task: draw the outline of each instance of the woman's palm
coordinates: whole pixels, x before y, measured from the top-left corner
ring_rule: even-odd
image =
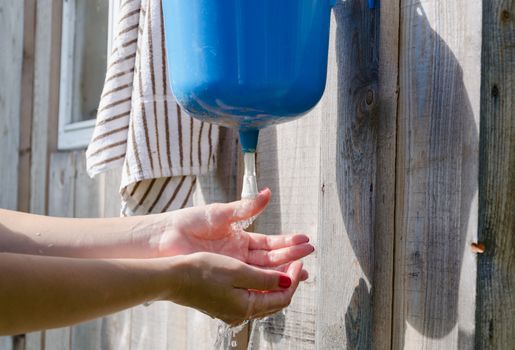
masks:
[[[243,200],[226,204],[213,204],[205,206],[185,209],[173,214],[171,219],[173,223],[172,229],[164,233],[161,243],[163,255],[189,254],[196,252],[208,252],[220,254],[232,257],[252,265],[270,267],[278,266],[301,258],[311,253],[314,248],[308,243],[309,238],[304,234],[271,236],[243,231],[240,224],[258,215],[266,208],[270,198],[270,190],[263,190],[255,200]]]

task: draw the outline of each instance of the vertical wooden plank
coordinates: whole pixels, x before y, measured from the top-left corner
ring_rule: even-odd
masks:
[[[167,312],[168,316],[167,321],[167,349],[188,349],[188,310],[183,307],[179,305],[173,304],[167,304]]]
[[[75,163],[75,186],[74,213],[74,217],[98,217],[102,215],[104,194],[100,192],[106,189],[101,184],[102,181],[100,177],[90,178],[86,169],[86,159],[84,151],[74,151]]]
[[[0,41],[3,47],[0,51],[0,77],[2,77],[2,84],[0,84],[0,150],[0,176],[1,180],[0,185],[0,208],[17,209],[18,163],[18,152],[20,128],[21,81],[22,73],[23,35],[23,2],[18,1],[0,0]]]
[[[293,122],[262,130],[257,151],[257,176],[259,188],[269,187],[273,194],[268,207],[255,222],[253,231],[269,234],[304,232],[309,235],[312,243],[316,244],[318,231],[317,224],[319,185],[320,125],[322,121],[322,111],[320,106],[304,117]],[[316,272],[317,257],[313,255],[304,260],[305,267],[311,274],[311,278],[300,286],[290,306],[284,311],[262,320],[255,321],[252,330],[250,340],[253,349],[313,349],[315,342],[316,294]]]
[[[141,305],[131,309],[132,315],[130,339],[130,350],[136,350],[154,349],[157,350],[166,350],[167,342],[167,307],[166,302],[155,302],[147,306]]]
[[[34,74],[35,54],[36,12],[36,0],[24,0],[24,28],[23,51],[22,74],[22,91],[23,101],[21,102],[19,155],[18,178],[18,211],[30,212],[30,200],[31,148],[32,131]],[[41,350],[43,332],[33,332],[25,335],[25,350]]]
[[[486,245],[485,253],[479,256],[478,273],[478,293],[476,319],[476,349],[512,349],[515,335],[515,143],[515,2],[505,0],[484,1],[483,8],[483,27],[481,109],[479,207],[479,240]]]
[[[5,337],[0,337],[0,350],[13,350],[12,337],[4,336]]]
[[[115,350],[120,349],[130,349],[131,329],[131,314],[130,310],[127,310],[102,318],[101,323],[101,345],[100,349],[111,349]]]
[[[397,156],[395,283],[393,349],[468,349],[473,347],[474,328],[475,273],[476,269],[475,258],[469,247],[477,232],[478,122],[479,113],[481,1],[422,1],[408,0],[401,7],[400,67],[400,86]]]
[[[51,154],[50,163],[49,192],[49,198],[48,215],[52,216],[67,217],[73,217],[74,213],[75,191],[75,184],[76,170],[75,165],[76,161],[74,152],[56,152]]]
[[[0,177],[0,208],[17,209],[18,168],[19,157],[20,115],[23,43],[23,12],[23,2],[16,1],[0,0],[0,41],[2,45],[0,52],[0,76],[2,80],[0,87]],[[12,349],[12,337],[0,337],[0,349]]]
[[[43,349],[44,341],[44,335],[43,337],[44,332],[34,332],[26,334],[25,350],[39,350]]]
[[[76,170],[75,163],[75,154],[71,152],[67,153],[61,153],[57,152],[52,154],[50,159],[49,194],[49,198],[48,215],[55,216],[71,217],[74,215],[75,183]],[[70,335],[70,327],[55,329],[45,331],[45,336],[44,349],[69,350],[71,340]]]
[[[32,115],[34,68],[35,33],[36,19],[36,0],[24,0],[24,28],[23,51],[22,74],[22,82],[21,93],[23,97],[20,114],[20,129],[18,185],[18,204],[17,209],[21,211],[30,212],[30,178],[31,156]]]
[[[365,0],[338,2],[333,11],[333,34],[327,96],[325,103],[321,133],[322,142],[320,151],[321,193],[319,216],[319,245],[317,343],[317,349],[371,349],[372,313],[371,294],[373,271],[374,207],[375,203],[377,118],[379,22],[379,10],[369,8]]]
[[[103,189],[102,191],[102,195],[104,199],[103,210],[102,216],[106,217],[116,217],[120,216],[121,202],[121,198],[119,194],[119,189],[121,181],[121,172],[118,170],[111,170],[104,174],[105,175],[100,175]]]
[[[376,350],[385,350],[391,348],[391,342],[393,302],[394,258],[395,228],[395,186],[396,128],[398,103],[399,51],[399,18],[400,0],[381,1],[380,12],[380,29],[378,87],[378,99],[376,149],[376,158],[375,185],[372,189],[375,195],[374,236],[372,294],[372,348]]]
[[[43,349],[62,350],[70,350],[70,327],[65,328],[53,329],[45,331],[45,341]]]
[[[31,159],[30,206],[31,212],[41,214],[47,214],[47,201],[48,191],[47,182],[49,170],[49,154],[56,149],[58,93],[58,85],[61,19],[62,1],[56,0],[38,0],[36,11],[36,39],[35,54],[33,116],[31,148],[32,152]]]
[[[2,336],[4,337],[0,337],[0,350],[13,350],[12,339],[12,337],[6,336]]]

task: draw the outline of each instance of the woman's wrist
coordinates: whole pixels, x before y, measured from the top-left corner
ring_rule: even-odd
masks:
[[[145,302],[157,301],[161,300],[166,301],[173,301],[178,298],[179,295],[183,294],[185,277],[187,269],[187,256],[176,256],[174,257],[168,257],[148,259],[143,259],[141,260],[144,272],[149,278],[148,282],[150,289],[146,292],[148,296],[147,300]]]

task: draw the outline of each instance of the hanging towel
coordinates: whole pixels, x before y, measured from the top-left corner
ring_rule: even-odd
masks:
[[[120,6],[117,31],[109,61],[103,92],[101,97],[93,136],[86,153],[88,173],[93,176],[114,168],[122,168],[122,177],[120,191],[122,198],[122,215],[135,215],[162,212],[189,206],[196,183],[196,176],[209,172],[215,168],[218,140],[218,127],[192,118],[182,111],[172,95],[169,80],[166,57],[162,5],[161,0],[123,0]]]

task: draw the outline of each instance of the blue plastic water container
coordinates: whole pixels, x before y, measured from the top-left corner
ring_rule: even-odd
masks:
[[[179,104],[195,118],[228,127],[237,128],[240,132],[240,141],[244,151],[255,151],[259,129],[271,125],[289,121],[304,114],[314,107],[322,96],[326,82],[330,11],[335,0],[164,0],[163,5],[168,61],[172,90]]]

